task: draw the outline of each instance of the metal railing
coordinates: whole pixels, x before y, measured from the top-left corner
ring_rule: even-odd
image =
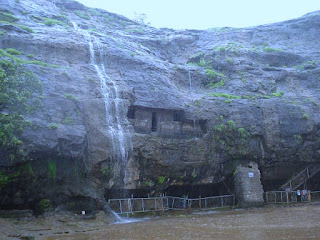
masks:
[[[235,203],[235,199],[233,195],[225,195],[221,196],[218,196],[202,198],[201,197],[193,199],[183,198],[180,197],[164,196],[148,198],[138,198],[116,199],[109,199],[108,202],[112,210],[118,214],[125,214],[137,212],[161,211],[165,211],[170,209],[179,210],[189,208],[195,208],[206,209],[219,208],[229,206],[233,206]]]
[[[290,192],[282,191],[272,191],[268,192],[265,192],[264,194],[265,202],[268,203],[294,203],[298,202],[297,192],[295,191],[288,191]],[[303,194],[301,194],[301,202],[315,202],[320,201],[320,191],[311,191],[313,192],[307,191],[307,193]]]
[[[297,202],[297,193],[294,191],[287,192],[285,191],[271,191],[269,192],[265,192],[264,194],[265,202],[268,203],[288,203]]]
[[[320,191],[314,191],[310,193],[311,195],[311,201],[314,202],[320,202]]]
[[[310,178],[317,173],[320,169],[319,165],[314,164],[309,166],[292,178],[287,182],[285,184],[281,186],[281,189],[289,189],[292,191],[296,190],[296,189],[304,183]]]

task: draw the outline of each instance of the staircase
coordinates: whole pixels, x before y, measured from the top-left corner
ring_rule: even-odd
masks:
[[[291,191],[295,191],[298,187],[305,183],[308,179],[315,175],[316,173],[320,171],[320,165],[314,164],[313,164],[309,166],[292,178],[287,182],[280,187],[280,189],[284,190],[286,189],[290,189]]]

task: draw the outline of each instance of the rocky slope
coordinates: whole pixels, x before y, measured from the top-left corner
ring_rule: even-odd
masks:
[[[50,199],[53,206],[71,201],[68,207],[90,202],[93,208],[98,204],[93,200],[118,195],[120,189],[126,189],[130,192],[159,192],[171,186],[188,186],[220,183],[232,178],[232,174],[238,164],[253,161],[258,163],[265,187],[278,186],[295,172],[313,162],[320,162],[320,12],[310,13],[300,18],[280,23],[241,29],[226,28],[210,29],[206,31],[158,29],[136,23],[121,16],[98,9],[88,8],[79,3],[65,0],[3,0],[0,4],[2,16],[0,23],[0,45],[1,49],[14,48],[24,54],[16,57],[26,60],[26,67],[37,75],[43,85],[43,94],[40,107],[26,117],[31,123],[20,137],[23,141],[23,157],[10,158],[11,149],[2,148],[0,162],[2,174],[20,173],[13,181],[2,188],[1,207],[33,207],[43,199]],[[3,18],[4,14],[9,14],[19,20],[13,22]],[[34,60],[48,64],[36,64]]]

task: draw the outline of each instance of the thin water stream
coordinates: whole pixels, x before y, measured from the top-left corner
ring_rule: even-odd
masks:
[[[123,169],[125,175],[125,167],[128,157],[128,153],[131,148],[131,143],[130,136],[129,132],[125,130],[123,126],[127,126],[128,122],[125,115],[122,110],[124,110],[123,101],[120,97],[119,91],[119,87],[115,81],[111,78],[110,78],[106,72],[105,65],[105,52],[98,37],[89,34],[86,30],[81,29],[75,22],[72,22],[75,30],[82,35],[83,35],[87,42],[89,47],[90,57],[90,63],[95,69],[99,78],[100,82],[101,93],[103,97],[105,108],[106,125],[108,134],[112,145],[113,153],[113,157],[116,161],[116,165],[114,168],[114,177],[119,177]]]

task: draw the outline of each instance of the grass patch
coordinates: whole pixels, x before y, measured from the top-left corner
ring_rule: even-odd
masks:
[[[278,92],[272,93],[273,98],[274,97],[282,97],[284,94],[284,92],[280,91],[282,92]]]
[[[0,31],[0,37],[6,34],[6,30],[2,30],[4,31]]]
[[[64,95],[65,97],[65,98],[75,101],[78,99],[73,95],[68,93]]]
[[[250,100],[263,99],[270,99],[274,97],[280,97],[284,95],[284,92],[280,92],[278,93],[274,93],[270,95],[254,95],[256,96],[246,95],[239,96],[237,95],[233,95],[225,93],[209,93],[208,96],[211,97],[222,97],[228,99],[225,102],[229,103],[232,102],[228,100],[235,99],[246,99]]]
[[[57,65],[50,64],[36,60],[27,60],[16,57],[16,56],[9,53],[5,50],[0,48],[0,57],[5,57],[9,58],[19,64],[29,64],[40,65],[40,66],[56,68],[60,67],[61,66]],[[13,51],[12,49],[11,51]]]
[[[21,25],[14,23],[6,21],[0,21],[0,24],[5,24],[13,26],[16,26],[30,33],[33,33],[33,30],[30,28],[26,26]]]
[[[19,21],[20,20],[11,14],[3,12],[0,12],[0,21],[2,21],[12,23]]]
[[[73,125],[74,123],[74,119],[70,117],[66,117],[63,121],[62,123],[68,125]]]
[[[62,26],[66,25],[65,23],[59,20],[52,19],[48,18],[46,18],[44,22],[45,25],[50,26],[58,25]]]
[[[13,48],[8,48],[4,50],[9,54],[14,55],[22,55],[24,54],[19,51]]]
[[[211,80],[216,80],[220,78],[225,79],[225,75],[216,71],[212,69],[206,69],[205,74],[206,72],[206,74],[210,81]]]
[[[266,46],[265,45],[262,49],[264,50],[262,51],[269,52],[282,52],[285,50],[270,47]]]
[[[228,93],[209,93],[208,96],[215,97],[221,97],[229,99],[240,99],[242,98],[241,96],[226,94]]]
[[[224,80],[220,80],[219,82],[215,83],[211,83],[210,82],[209,87],[214,89],[219,87],[223,87],[225,84]]]
[[[49,126],[50,129],[57,129],[59,125],[55,123],[51,123]]]
[[[86,20],[90,20],[91,19],[89,15],[82,11],[78,11],[80,10],[76,11],[75,10],[75,14],[79,17]]]

